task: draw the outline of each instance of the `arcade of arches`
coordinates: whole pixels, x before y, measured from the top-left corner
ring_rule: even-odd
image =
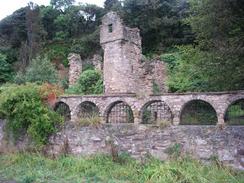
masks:
[[[150,96],[139,100],[134,94],[97,96],[73,96],[61,97],[59,102],[55,105],[55,110],[60,111],[62,115],[64,115],[66,120],[75,120],[85,116],[89,116],[93,114],[99,115],[102,119],[102,123],[115,123],[156,124],[160,121],[167,121],[175,125],[214,125],[218,124],[239,125],[244,125],[244,92],[221,92],[215,93],[198,93],[176,94],[168,94],[157,96]]]

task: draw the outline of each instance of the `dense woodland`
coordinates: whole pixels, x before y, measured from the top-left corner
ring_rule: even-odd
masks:
[[[83,59],[89,59],[94,53],[98,54],[102,54],[102,50],[99,44],[99,27],[102,15],[111,10],[117,11],[122,17],[127,25],[131,27],[140,27],[143,45],[143,53],[146,57],[155,58],[159,58],[168,64],[169,78],[167,83],[171,92],[198,91],[212,91],[235,90],[244,89],[244,66],[243,62],[244,46],[244,8],[242,0],[149,0],[126,0],[122,1],[116,0],[106,0],[104,4],[104,8],[89,4],[74,5],[74,0],[51,0],[49,6],[39,6],[30,2],[26,7],[18,9],[11,15],[0,21],[0,83],[13,82],[20,84],[26,82],[44,82],[57,83],[67,89],[67,78],[64,73],[60,78],[60,73],[54,70],[64,70],[68,67],[67,58],[68,53],[72,52],[79,53]],[[34,67],[40,64],[44,67],[38,69]]]

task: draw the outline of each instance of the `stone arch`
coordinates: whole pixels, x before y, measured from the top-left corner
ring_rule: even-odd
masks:
[[[208,102],[204,100],[200,99],[193,99],[183,104],[181,109],[180,112],[180,125],[216,125],[218,122],[218,116],[216,111],[214,107]]]
[[[110,104],[105,111],[105,115],[104,113],[105,118],[105,122],[108,123],[134,123],[134,115],[131,107],[125,102],[121,100],[119,100]]]
[[[161,122],[168,122],[172,123],[173,121],[173,115],[171,110],[168,104],[165,102],[161,100],[153,100],[144,104],[140,111],[140,115],[141,121],[143,124],[151,124]]]
[[[77,112],[77,117],[80,118],[88,118],[96,116],[99,116],[99,111],[100,111],[98,107],[94,102],[88,101],[84,101],[82,102],[78,105]]]
[[[244,98],[242,97],[243,98],[238,98],[234,100],[231,101],[227,107],[224,114],[224,120],[226,124],[231,125],[244,125]]]
[[[63,116],[65,121],[67,121],[71,120],[71,111],[69,105],[64,102],[60,101],[56,103],[54,107],[54,111],[55,111],[61,115],[62,116]]]

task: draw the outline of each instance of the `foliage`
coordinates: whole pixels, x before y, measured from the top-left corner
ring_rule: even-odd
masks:
[[[49,60],[50,60],[56,63],[61,63],[66,67],[68,67],[68,60],[67,58],[70,51],[70,47],[69,44],[62,42],[63,41],[59,42],[56,41],[46,45],[43,51],[42,50],[42,54],[47,56]]]
[[[47,103],[45,104],[50,104],[52,106],[54,105],[58,97],[64,93],[63,89],[58,86],[59,85],[54,85],[47,83],[45,83],[41,85],[39,90],[39,94],[42,100],[42,102]]]
[[[85,70],[80,76],[77,82],[74,86],[72,86],[68,89],[66,91],[67,94],[101,94],[103,91],[103,82],[101,77],[101,73],[95,70]]]
[[[6,56],[0,53],[0,84],[4,83],[11,80],[12,76],[11,77],[12,72],[11,74],[12,71],[11,70],[11,66],[6,60]]]
[[[191,91],[202,91],[207,90],[209,86],[208,77],[206,76],[207,70],[211,65],[207,68],[206,69],[205,60],[211,59],[212,56],[210,55],[206,52],[205,54],[201,54],[198,49],[191,46],[181,46],[183,47],[179,47],[179,52],[180,56],[176,61],[175,66],[174,66],[169,74],[169,78],[167,82],[170,91],[174,92],[176,91],[180,92]]]
[[[132,27],[137,27],[140,29],[142,37],[143,49],[144,54],[157,51],[163,51],[167,48],[175,45],[179,45],[183,44],[192,43],[194,38],[192,34],[189,26],[181,20],[187,15],[188,4],[184,1],[170,0],[150,0],[152,1],[144,0],[139,1],[137,0],[125,0],[124,3],[123,13],[125,22]]]
[[[74,3],[74,0],[51,0],[50,3],[55,9],[60,9],[60,10],[68,8],[68,7]]]
[[[32,82],[45,83],[43,82],[56,83],[57,81],[57,72],[55,68],[48,58],[47,57],[47,56],[42,57],[38,56],[35,60],[34,58],[28,67],[27,66],[26,73],[18,73],[15,79],[15,82],[18,83]]]
[[[39,93],[40,91],[40,87],[34,84],[27,84],[25,85],[10,85],[4,86],[0,88],[1,93],[0,94],[0,110],[3,117],[7,119],[7,129],[9,133],[13,135],[15,139],[16,139],[27,132],[27,133],[37,145],[41,145],[46,143],[49,135],[56,131],[56,126],[62,122],[62,118],[48,107],[42,103],[42,99]]]
[[[240,3],[240,1],[218,0],[214,1],[208,0],[200,0],[196,1],[191,1],[191,16],[185,20],[190,24],[196,34],[196,41],[197,45],[193,46],[181,47],[181,61],[177,63],[175,70],[171,73],[171,77],[169,83],[171,91],[210,91],[233,90],[244,89],[243,81],[244,79],[243,73],[244,69],[243,58],[243,44],[244,40],[243,21],[243,15]]]
[[[172,71],[175,67],[178,62],[180,62],[180,59],[179,50],[177,49],[178,50],[172,53],[165,53],[161,55],[160,56],[160,60],[161,60],[166,63],[167,63],[167,64],[169,71],[169,72],[173,72]]]
[[[158,161],[160,160],[150,159],[145,163],[143,164],[129,157],[122,158],[123,162],[117,163],[112,161],[112,157],[103,155],[98,155],[90,157],[84,157],[62,156],[56,159],[49,159],[37,154],[16,154],[0,155],[0,178],[7,180],[16,180],[17,182],[25,180],[33,180],[33,182],[51,182],[55,183],[60,182],[134,182],[175,183],[185,182],[190,183],[208,183],[206,182],[220,183],[224,182],[239,183],[243,182],[244,174],[241,172],[233,171],[227,168],[219,167],[216,164],[204,165],[197,161],[187,158],[181,158],[164,162]]]
[[[229,125],[244,125],[244,100],[239,100],[229,106],[226,112],[225,119],[226,123]]]
[[[99,126],[97,125],[101,124],[101,119],[97,113],[95,113],[87,117],[81,117],[78,122],[78,126]]]
[[[71,51],[75,53],[80,53],[81,57],[82,58],[86,58],[92,55],[97,52],[101,49],[99,41],[99,33],[100,32],[96,31],[83,37],[79,39],[74,39],[71,47]]]

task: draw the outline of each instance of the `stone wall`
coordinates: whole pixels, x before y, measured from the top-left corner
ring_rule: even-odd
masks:
[[[112,139],[117,148],[119,153],[127,153],[137,159],[142,160],[149,155],[162,160],[168,160],[172,154],[178,152],[182,155],[189,155],[193,158],[199,159],[205,162],[209,162],[217,159],[224,164],[240,170],[244,170],[244,126],[229,126],[222,129],[212,126],[172,126],[161,128],[157,126],[147,125],[125,124],[105,124],[95,127],[79,127],[75,126],[70,122],[66,122],[64,130],[57,133],[51,137],[50,136],[49,144],[46,149],[47,153],[53,156],[64,152],[64,147],[66,147],[67,152],[77,155],[86,155],[99,154],[103,153],[107,154],[111,154],[111,146],[108,146],[107,139]],[[28,146],[29,142],[23,139],[16,144],[6,143],[3,137],[3,131],[4,123],[1,119],[0,124],[0,153],[5,152],[23,150],[29,147]]]
[[[159,60],[146,60],[138,67],[140,68],[137,68],[139,76],[139,80],[141,81],[139,87],[141,92],[137,92],[137,94],[142,96],[145,95],[149,95],[163,93],[168,92],[166,84],[167,74],[167,65],[163,62]]]
[[[74,127],[70,127],[51,138],[51,144],[49,148],[49,152],[55,154],[61,152],[63,142],[68,140],[69,147],[69,151],[74,154],[89,155],[99,153],[110,153],[110,148],[106,144],[106,139],[111,138],[115,140],[120,153],[129,153],[133,158],[142,159],[147,155],[151,155],[159,159],[164,160],[168,159],[170,155],[169,149],[177,145],[182,154],[188,154],[192,157],[205,161],[209,161],[217,158],[224,164],[231,166],[238,169],[244,170],[244,126],[240,127],[228,127],[222,130],[219,129],[213,126],[173,126],[162,129],[154,126],[121,124],[111,125],[113,124],[109,124],[96,127],[84,127],[80,128]]]
[[[71,53],[68,55],[69,67],[69,85],[74,85],[82,72],[82,63],[81,58],[79,54]]]

